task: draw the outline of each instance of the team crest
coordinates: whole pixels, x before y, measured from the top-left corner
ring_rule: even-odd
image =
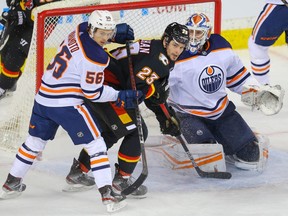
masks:
[[[224,79],[224,74],[221,68],[217,66],[213,65],[205,68],[204,68],[199,77],[199,85],[202,90],[206,93],[210,94],[215,92],[219,90],[223,83]]]
[[[168,59],[164,54],[160,53],[159,55],[159,59],[166,67],[169,63],[169,60]]]
[[[81,131],[77,133],[77,137],[79,137],[80,138],[84,136],[83,131],[82,133]]]
[[[115,131],[119,128],[118,127],[116,124],[112,124],[114,125],[111,125],[112,130]]]
[[[31,10],[33,8],[34,4],[33,5],[33,0],[27,0],[23,2],[25,3],[24,4],[25,8]]]

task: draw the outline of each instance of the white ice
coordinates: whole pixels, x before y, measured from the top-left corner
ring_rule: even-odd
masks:
[[[145,183],[149,189],[147,198],[139,200],[129,198],[127,207],[112,215],[119,216],[140,216],[144,215],[155,216],[177,215],[186,216],[227,216],[284,216],[288,215],[288,96],[286,95],[283,108],[280,113],[274,116],[265,116],[258,111],[252,111],[241,103],[238,95],[230,94],[239,111],[250,126],[269,137],[271,145],[267,170],[262,174],[250,171],[242,171],[230,166],[226,167],[233,175],[230,180],[202,179],[190,170],[185,171],[174,171],[165,166],[165,161],[158,155],[153,152],[148,148],[146,152],[148,159],[149,175]],[[45,149],[43,161],[35,162],[33,166],[24,179],[27,189],[20,197],[12,200],[0,200],[0,216],[10,216],[67,215],[71,216],[78,215],[109,215],[100,201],[100,195],[96,189],[79,193],[65,193],[60,191],[65,184],[65,177],[69,170],[73,157],[77,157],[81,147],[74,147],[64,131],[59,131],[55,140],[49,143]],[[281,84],[288,95],[288,81],[287,77],[288,67],[288,46],[272,47],[270,52],[271,58],[271,84]],[[0,184],[3,184],[12,165],[16,153],[0,150]],[[245,65],[249,68],[248,50],[239,50],[239,54]],[[116,154],[118,146],[116,145],[109,152],[112,165],[116,162]],[[153,127],[149,129],[152,135],[159,133],[157,127]],[[142,164],[139,163],[135,175],[137,177]],[[154,120],[148,119],[149,122]]]

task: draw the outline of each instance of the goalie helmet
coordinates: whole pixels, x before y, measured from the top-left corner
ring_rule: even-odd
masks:
[[[110,30],[114,30],[116,25],[116,24],[111,13],[109,11],[105,10],[94,10],[89,17],[88,24],[88,29],[91,30],[90,33],[89,33],[91,38],[94,35],[91,35],[92,34],[98,29]]]
[[[166,40],[164,41],[168,44],[171,40],[173,40],[179,43],[185,44],[185,46],[187,46],[189,42],[189,33],[188,28],[184,25],[182,25],[176,22],[172,22],[174,23],[169,24],[166,28],[162,37],[161,40]]]
[[[209,18],[204,14],[203,13],[197,14],[199,13],[193,13],[188,19],[185,25],[188,27],[189,31],[190,42],[189,43],[189,51],[191,54],[195,54],[200,50],[201,50],[203,46],[210,37],[212,28],[211,25]]]

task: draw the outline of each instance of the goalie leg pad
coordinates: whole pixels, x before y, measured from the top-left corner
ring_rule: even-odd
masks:
[[[261,173],[266,169],[268,160],[269,149],[269,141],[268,137],[265,136],[260,134],[256,134],[257,140],[259,141],[255,141],[255,144],[258,146],[259,150],[259,159],[256,161],[250,161],[252,162],[245,161],[237,156],[237,155],[230,156],[229,155],[227,160],[231,162],[232,161],[233,161],[235,166],[240,169],[247,170],[255,170]]]
[[[184,150],[179,141],[175,138],[170,136],[152,137],[150,136],[147,140],[145,144],[148,148],[146,149],[159,153],[163,156],[163,164],[173,170],[179,170],[183,171],[187,170],[190,172],[189,168],[193,168],[191,161]],[[188,144],[187,147],[192,154],[195,161],[202,170],[208,172],[226,172],[226,167],[225,158],[223,150],[223,146],[219,144],[212,144],[206,143],[208,144]]]

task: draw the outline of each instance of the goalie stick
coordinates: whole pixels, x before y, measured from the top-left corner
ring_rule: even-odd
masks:
[[[136,101],[136,106],[135,110],[136,116],[136,120],[140,143],[142,158],[141,156],[142,166],[142,171],[140,175],[133,184],[132,184],[121,192],[122,195],[128,195],[135,191],[137,188],[141,186],[146,179],[148,175],[148,168],[145,150],[144,143],[144,138],[142,124],[141,116],[138,101]],[[128,41],[127,40],[126,45],[127,54],[129,70],[131,82],[132,90],[137,90],[136,85],[135,77],[134,76],[133,67],[130,49],[130,42]]]
[[[203,178],[212,178],[225,179],[229,179],[232,177],[231,173],[227,172],[207,172],[200,169],[200,168],[195,161],[192,155],[187,146],[187,142],[183,134],[178,135],[180,136],[176,136],[176,137],[180,142],[185,152],[189,158],[198,175]],[[171,117],[165,105],[164,104],[160,104],[160,106],[166,117],[167,117],[170,121]]]

